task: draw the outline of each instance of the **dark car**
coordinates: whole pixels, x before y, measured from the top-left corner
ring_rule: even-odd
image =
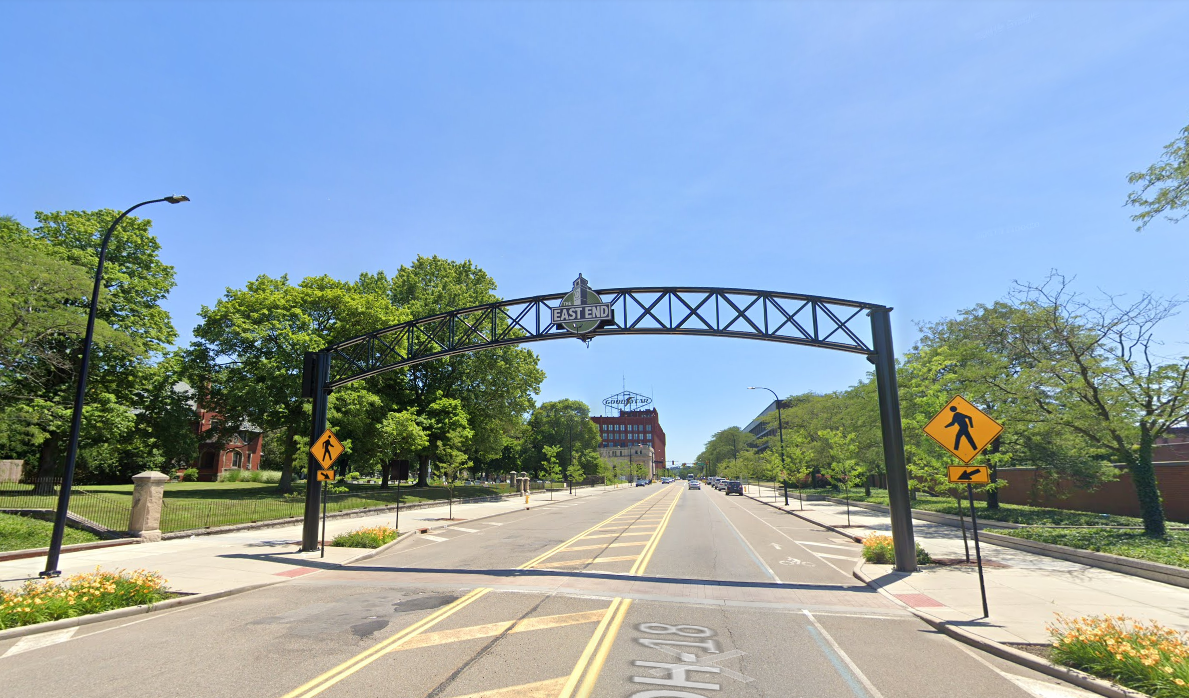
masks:
[[[638,487],[643,487],[647,485],[646,481],[642,479],[638,479],[636,482],[635,486]]]
[[[725,494],[727,495],[736,494],[743,495],[743,488],[740,481],[727,481],[725,488]]]

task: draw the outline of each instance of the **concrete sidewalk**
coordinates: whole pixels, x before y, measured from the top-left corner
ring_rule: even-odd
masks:
[[[326,547],[324,559],[317,551],[309,553],[297,552],[301,537],[301,524],[246,530],[187,538],[66,553],[59,559],[63,576],[94,571],[97,566],[105,570],[144,569],[160,572],[172,591],[187,593],[212,593],[249,585],[274,582],[337,566],[368,551],[363,549]],[[524,498],[510,497],[497,502],[455,503],[453,507],[454,520],[447,521],[448,504],[400,512],[400,532],[405,535],[423,528],[466,525],[466,521],[508,512],[525,511]],[[13,588],[36,576],[45,566],[46,557],[42,556],[0,562],[0,587]],[[330,540],[339,534],[363,527],[394,524],[394,512],[377,515],[328,519],[325,539]],[[578,489],[573,496],[555,490],[552,504],[582,499],[613,490],[600,487]],[[533,493],[529,504],[534,509],[551,504],[549,496]]]
[[[1189,590],[1175,586],[982,542],[981,547],[990,618],[983,617],[975,565],[931,565],[913,574],[895,573],[890,565],[863,564],[862,569],[876,587],[917,610],[993,641],[1004,643],[1050,643],[1045,627],[1058,613],[1068,616],[1120,614],[1142,621],[1154,621],[1189,632]],[[770,503],[778,501],[781,509],[858,536],[876,533],[891,535],[889,515],[852,506],[848,528],[845,504],[822,501],[799,502],[791,491],[789,507],[783,506],[783,496],[768,487],[749,486],[749,496]],[[961,529],[913,519],[916,541],[935,559],[964,560],[965,556]],[[972,538],[969,543],[972,562],[976,557]]]

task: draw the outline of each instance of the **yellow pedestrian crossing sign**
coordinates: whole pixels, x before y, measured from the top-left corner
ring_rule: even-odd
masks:
[[[924,428],[924,432],[965,463],[969,463],[991,443],[1002,432],[1004,427],[981,411],[961,396],[955,396]]]
[[[320,482],[324,481],[328,481],[333,482],[335,479],[335,471],[332,469],[328,469],[324,470],[320,470],[316,471],[317,476],[316,480]]]
[[[319,463],[323,470],[329,469],[334,462],[344,452],[344,447],[331,430],[327,429],[314,443],[310,448],[310,452]]]

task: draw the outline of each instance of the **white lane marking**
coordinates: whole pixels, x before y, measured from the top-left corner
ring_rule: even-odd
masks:
[[[807,545],[823,547],[827,547],[855,551],[855,545],[848,546],[808,541],[794,541],[801,545]]]
[[[740,509],[751,515],[758,520],[771,528],[793,543],[799,543],[797,541],[774,525],[741,506]],[[851,577],[851,575],[827,560],[822,558],[819,554],[806,547],[802,546],[805,551],[819,558],[825,564],[847,577]]]
[[[466,532],[467,533],[473,533],[477,532],[477,529],[473,529],[456,526],[451,526],[449,530]]]
[[[760,557],[753,547],[742,535],[726,516],[724,513],[711,498],[710,502],[719,512],[723,519],[737,538],[740,541],[745,545],[754,562],[769,574],[770,578],[778,583],[783,583],[771,568]]]
[[[820,623],[808,609],[802,611],[838,656],[847,666],[856,678],[870,694],[874,698],[884,698],[881,694]]]
[[[780,545],[776,543],[771,543],[769,544],[777,550],[781,550],[782,549]]]
[[[850,561],[855,562],[860,559],[857,557],[852,557],[823,553],[814,553],[817,557],[822,558],[826,558]]]
[[[451,540],[448,538],[446,538],[428,534],[422,534],[420,538],[436,542],[441,542]]]
[[[494,526],[500,526],[504,525],[503,523],[491,522],[478,522],[476,523],[481,523],[485,525]]]
[[[7,657],[63,642],[71,638],[78,629],[78,626],[22,637],[3,654],[0,658]]]

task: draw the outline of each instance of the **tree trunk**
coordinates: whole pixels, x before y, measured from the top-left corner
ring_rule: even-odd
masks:
[[[428,455],[418,455],[419,462],[418,467],[418,480],[414,487],[428,487],[429,465],[430,460]]]
[[[60,436],[56,433],[50,435],[42,444],[39,450],[39,458],[35,484],[35,493],[41,495],[52,494],[54,490],[53,479],[57,471],[58,465],[57,461]]]
[[[864,492],[865,496],[869,498],[871,496],[872,482],[874,475],[869,473],[866,478],[864,482]]]
[[[296,429],[292,425],[286,428],[286,437],[285,446],[283,452],[283,460],[280,480],[278,486],[278,490],[282,493],[291,493],[293,490],[292,482],[293,476],[293,464],[296,454],[296,444],[294,440],[296,435]]]
[[[1140,507],[1146,534],[1153,537],[1161,537],[1166,534],[1165,519],[1158,486],[1152,462],[1152,445],[1153,441],[1150,424],[1143,422],[1141,428],[1139,451],[1132,460],[1130,471]]]
[[[380,486],[381,489],[389,488],[389,483],[391,471],[391,462],[385,462],[381,467],[382,480]]]

